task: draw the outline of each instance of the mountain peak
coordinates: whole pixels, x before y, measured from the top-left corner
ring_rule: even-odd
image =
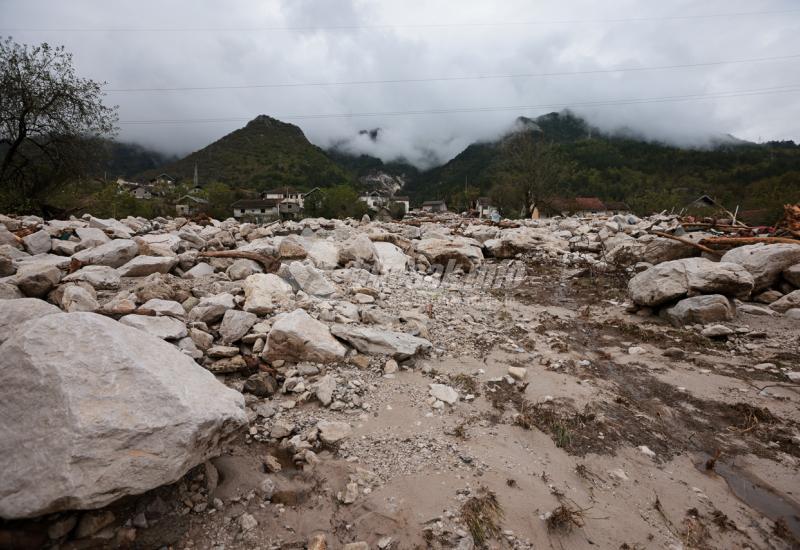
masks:
[[[235,187],[263,189],[286,185],[302,188],[342,183],[349,180],[347,174],[339,167],[318,147],[310,143],[299,127],[262,114],[249,121],[245,126],[234,131],[202,149],[159,169],[179,178],[192,178],[195,164],[199,166],[200,182],[220,181]]]

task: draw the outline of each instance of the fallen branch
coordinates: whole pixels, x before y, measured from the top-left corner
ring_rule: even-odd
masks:
[[[771,244],[781,243],[790,244],[800,244],[800,239],[795,239],[780,237],[710,237],[699,240],[700,244],[704,245],[720,247],[735,247],[760,243]]]
[[[249,259],[260,263],[264,268],[267,273],[275,273],[280,265],[280,261],[276,258],[250,251],[230,250],[224,250],[222,251],[208,251],[200,253],[198,257],[219,258],[228,258]]]
[[[695,248],[707,253],[717,255],[719,254],[719,252],[691,240],[673,235],[666,233],[658,231],[652,231],[651,233],[660,237],[661,237],[677,241]]]

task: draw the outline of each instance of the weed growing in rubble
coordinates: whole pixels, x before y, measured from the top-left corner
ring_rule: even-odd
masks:
[[[495,493],[485,488],[481,488],[478,496],[474,496],[465,502],[461,509],[461,518],[467,527],[476,545],[482,545],[488,540],[501,535],[501,523],[504,513]]]

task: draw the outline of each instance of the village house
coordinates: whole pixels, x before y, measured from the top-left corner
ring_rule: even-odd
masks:
[[[410,209],[410,198],[407,196],[392,196],[389,201],[389,205],[402,205],[402,214],[404,215],[408,213]]]
[[[359,200],[366,203],[370,210],[376,212],[385,209],[390,212],[393,205],[400,205],[402,210],[401,215],[407,214],[410,209],[410,200],[408,196],[401,196],[385,195],[378,191],[370,191],[359,196]]]
[[[531,217],[535,219],[544,218],[560,215],[561,216],[574,216],[583,217],[603,215],[608,216],[629,213],[627,205],[621,202],[611,201],[607,203],[596,197],[576,197],[572,198],[552,198],[539,201],[539,204],[533,206]]]
[[[149,184],[144,184],[137,182],[127,181],[122,178],[118,178],[116,182],[118,187],[118,192],[123,193],[127,193],[137,199],[149,199],[158,194],[155,188]]]
[[[475,201],[475,205],[474,209],[477,213],[479,218],[490,218],[494,212],[498,211],[497,207],[491,205],[491,200],[487,197],[480,197]]]
[[[130,194],[134,197],[138,199],[150,199],[153,197],[153,193],[151,189],[147,186],[142,185],[135,187],[130,190]]]
[[[422,203],[421,209],[426,212],[447,212],[448,210],[447,206],[445,202],[441,200],[436,200],[432,201],[426,201]]]
[[[277,219],[280,215],[279,209],[280,199],[243,199],[235,202],[231,205],[233,209],[233,217],[238,220],[243,219],[251,219],[260,222],[266,220],[272,220]]]
[[[619,201],[605,201],[606,208],[609,215],[626,215],[631,213],[629,207],[626,203]]]
[[[292,187],[286,187],[276,188],[265,191],[260,194],[261,198],[267,200],[274,200],[283,201],[285,200],[298,202],[302,209],[305,193]]]
[[[148,182],[152,185],[162,185],[171,186],[176,183],[176,179],[167,174],[163,173],[153,178]]]
[[[387,200],[380,192],[376,191],[370,191],[359,196],[359,200],[366,203],[369,209],[374,210],[385,205]]]
[[[303,208],[299,202],[295,200],[283,200],[278,203],[278,211],[281,219],[296,219],[300,218],[303,211]]]
[[[193,216],[202,212],[205,212],[208,208],[209,204],[207,200],[192,194],[186,194],[179,198],[175,206],[177,216]]]

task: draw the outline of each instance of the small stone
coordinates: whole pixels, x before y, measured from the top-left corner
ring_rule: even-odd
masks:
[[[340,492],[338,495],[338,499],[344,504],[350,504],[354,503],[358,496],[358,484],[355,482],[349,482],[346,486],[344,494]]]
[[[279,461],[275,456],[268,454],[265,458],[264,463],[268,472],[271,473],[276,473],[281,471],[282,469],[281,463]]]
[[[243,387],[243,391],[259,397],[269,397],[275,394],[278,389],[278,382],[272,374],[265,372],[259,372],[249,377],[245,382]]]
[[[630,479],[629,478],[625,472],[620,468],[608,471],[610,475],[622,481],[627,481]]]
[[[430,384],[430,388],[429,392],[431,396],[438,400],[451,405],[455,404],[458,401],[459,395],[457,391],[451,387],[443,384]]]
[[[686,355],[685,351],[679,348],[675,347],[671,347],[664,351],[663,355],[670,358],[675,359],[683,359]]]
[[[651,458],[655,458],[657,454],[648,447],[643,445],[636,448],[641,452],[641,453]]]
[[[57,540],[69,534],[77,523],[77,515],[70,515],[66,517],[61,518],[50,524],[48,528],[48,535],[51,540]]]
[[[385,364],[383,370],[384,374],[392,374],[398,371],[398,365],[397,361],[393,359],[389,359]]]
[[[290,435],[294,432],[295,428],[294,424],[291,424],[285,421],[279,421],[275,422],[275,423],[270,431],[270,437],[276,439],[281,439]]]
[[[321,533],[312,537],[309,541],[307,545],[307,550],[327,550],[327,543],[326,534]]]
[[[251,514],[245,513],[238,517],[238,523],[242,531],[243,532],[247,532],[253,529],[258,526],[258,522]]]
[[[522,367],[518,367],[510,366],[507,371],[510,376],[517,380],[521,381],[525,379],[527,375],[527,369]]]
[[[320,439],[323,443],[330,444],[336,443],[349,436],[351,432],[351,428],[348,423],[339,421],[321,421],[317,424]]]
[[[218,346],[213,346],[206,351],[207,355],[212,358],[218,359],[225,358],[230,358],[234,357],[239,354],[239,347],[216,345]]]
[[[332,403],[333,394],[336,389],[336,382],[332,375],[325,375],[317,381],[315,393],[317,398],[323,406],[328,406]]]
[[[264,500],[271,500],[274,494],[276,489],[276,485],[274,481],[270,478],[264,478],[261,482],[259,486],[260,493]]]
[[[375,302],[375,298],[367,294],[361,293],[355,293],[354,298],[355,302],[361,304],[370,304]]]
[[[633,346],[628,348],[628,353],[631,355],[638,355],[646,353],[646,351],[643,347],[637,346]]]
[[[105,512],[91,513],[85,513],[81,518],[76,530],[75,537],[78,538],[85,538],[93,535],[113,523],[115,519],[114,513],[107,511]]]
[[[735,332],[726,326],[717,324],[718,325],[712,325],[705,328],[701,331],[702,335],[709,338],[725,338],[729,336]]]

